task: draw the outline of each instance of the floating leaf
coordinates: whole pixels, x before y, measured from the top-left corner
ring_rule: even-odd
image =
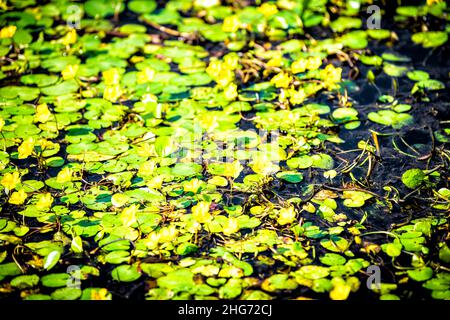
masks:
[[[61,255],[60,251],[54,250],[56,251],[51,251],[46,257],[44,261],[44,269],[49,270],[53,268],[58,262],[61,256]]]
[[[404,172],[401,179],[404,185],[411,189],[414,189],[420,186],[423,182],[425,178],[425,173],[420,169],[415,168],[417,169],[410,169]]]
[[[408,270],[408,274],[410,278],[416,281],[423,282],[421,281],[425,281],[433,277],[433,270],[429,267],[423,267],[425,268],[410,270]]]
[[[137,266],[133,265],[121,265],[112,270],[111,275],[114,280],[122,282],[132,282],[137,280],[141,277],[141,273],[138,271]]]

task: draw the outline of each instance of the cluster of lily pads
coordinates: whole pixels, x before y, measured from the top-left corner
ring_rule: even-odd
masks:
[[[446,85],[423,70],[414,69],[411,58],[393,52],[376,55],[368,48],[370,43],[394,45],[398,39],[393,30],[364,30],[361,14],[370,1],[289,1],[257,1],[251,6],[245,1],[193,0],[171,0],[162,5],[153,0],[90,0],[85,3],[57,0],[42,5],[33,0],[0,2],[0,83],[0,297],[35,299],[98,300],[122,297],[117,288],[133,282],[142,286],[146,299],[221,299],[328,298],[342,301],[363,290],[377,299],[398,299],[409,296],[402,289],[406,283],[422,283],[434,299],[450,299],[450,250],[447,244],[450,191],[442,173],[449,168],[450,152],[445,149],[450,129],[434,133],[440,152],[429,156],[442,159],[437,168],[413,168],[401,173],[396,184],[373,190],[365,189],[351,171],[357,166],[371,165],[381,154],[378,139],[383,133],[371,132],[353,148],[360,154],[353,164],[346,163],[329,149],[345,142],[339,134],[344,130],[358,130],[370,121],[372,128],[396,130],[416,123],[410,112],[415,106],[387,93],[379,95],[375,110],[365,115],[351,98],[353,73],[364,65],[366,81],[376,88],[376,77],[384,72],[395,83],[401,78],[409,79],[411,95],[418,101],[429,101],[429,94],[444,90]],[[387,230],[377,230],[365,225],[368,215],[381,215],[403,201],[404,194],[429,192],[433,211]],[[421,7],[398,6],[396,23],[406,23],[425,15],[448,22],[446,1],[429,1]],[[449,23],[444,30],[414,32],[410,41],[426,48],[439,48],[447,42]],[[380,286],[366,288],[367,267],[378,264],[396,273],[394,280],[385,275]],[[314,27],[326,30],[326,37],[311,37]]]

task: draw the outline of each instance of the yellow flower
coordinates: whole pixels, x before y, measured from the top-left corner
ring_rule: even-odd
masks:
[[[138,173],[139,176],[148,176],[152,175],[156,167],[155,162],[150,160],[145,162],[144,162],[140,165]]]
[[[288,208],[284,208],[280,209],[278,213],[279,215],[277,222],[281,225],[289,224],[295,221],[296,215],[296,213],[293,206],[292,208],[292,206]]]
[[[50,193],[46,193],[41,195],[37,203],[36,204],[36,208],[40,210],[42,210],[50,208],[52,204],[54,199]]]
[[[66,80],[73,79],[75,76],[79,68],[79,65],[77,64],[74,65],[68,64],[61,73],[64,80]]]
[[[160,234],[155,232],[151,232],[145,240],[145,244],[149,249],[153,249],[154,248],[158,245],[160,238]]]
[[[228,84],[234,80],[234,76],[235,76],[233,71],[229,69],[222,69],[219,73],[216,79],[213,79],[220,85],[218,86],[224,87]]]
[[[175,226],[171,225],[172,226],[165,227],[160,230],[159,235],[159,242],[172,242],[178,235],[178,231]]]
[[[44,123],[48,121],[51,116],[51,113],[46,103],[42,103],[44,104],[37,105],[36,109],[36,113],[34,119],[37,123],[38,122]]]
[[[39,145],[40,146],[42,150],[46,150],[47,148],[50,149],[56,149],[58,144],[48,140],[44,138],[42,138],[37,141],[37,145]]]
[[[120,219],[123,225],[124,226],[129,227],[135,223],[137,222],[136,214],[138,210],[138,205],[134,204],[124,209],[120,215]]]
[[[306,98],[306,95],[303,89],[299,89],[298,91],[294,90],[290,90],[289,92],[290,96],[290,100],[291,104],[299,104],[303,103]]]
[[[233,83],[231,83],[225,88],[224,93],[224,94],[227,100],[231,101],[236,99],[237,95],[238,97],[237,85]]]
[[[158,101],[156,96],[152,94],[146,94],[142,95],[142,102],[145,103],[156,103]]]
[[[303,58],[301,58],[295,61],[291,64],[291,69],[292,73],[296,74],[299,73],[305,72],[307,63],[307,60]]]
[[[149,143],[142,143],[138,146],[137,150],[137,153],[140,157],[145,158],[147,158],[154,153],[154,145],[150,145]]]
[[[225,169],[223,175],[223,176],[237,178],[243,169],[243,167],[240,163],[239,160],[236,160],[232,162],[234,163],[226,163],[225,165]]]
[[[278,11],[277,5],[269,3],[265,3],[256,9],[260,12],[266,17],[269,17],[277,13]]]
[[[112,102],[116,102],[119,99],[123,92],[119,85],[114,85],[116,86],[109,86],[105,87],[103,95],[103,98]]]
[[[12,173],[8,173],[4,175],[1,181],[2,186],[9,190],[15,189],[14,188],[20,183],[20,179],[19,172],[15,171]]]
[[[162,185],[164,181],[164,177],[163,175],[159,175],[155,177],[154,177],[149,181],[145,184],[150,188],[155,189],[161,189]]]
[[[228,32],[232,33],[236,32],[239,28],[240,27],[240,23],[239,19],[236,15],[232,15],[225,18],[223,22],[222,29],[224,32]]]
[[[29,139],[23,141],[22,143],[18,148],[19,155],[18,158],[21,159],[25,159],[29,157],[32,153],[34,149],[35,143],[34,139],[31,137],[27,138]]]
[[[314,70],[318,69],[321,65],[322,64],[322,60],[320,57],[316,56],[311,56],[313,57],[308,57],[306,63],[306,68],[309,70]]]
[[[334,67],[332,64],[328,64],[323,70],[320,70],[320,77],[324,82],[325,87],[329,90],[332,90],[338,88],[338,87],[337,83],[341,81],[342,71],[342,70],[343,69]]]
[[[284,72],[280,72],[271,79],[271,83],[275,85],[278,88],[287,88],[290,84],[292,80],[292,78],[288,73]]]
[[[223,57],[223,61],[222,66],[228,68],[232,70],[234,70],[238,67],[239,63],[239,56],[237,53],[233,52],[227,54]]]
[[[227,56],[225,63],[217,60],[212,60],[206,69],[207,74],[212,78],[218,83],[220,87],[224,88],[225,87],[234,80],[235,76],[234,71],[233,71],[237,65],[237,61],[235,56]]]
[[[223,228],[223,233],[227,235],[230,235],[235,233],[239,231],[239,227],[238,220],[235,218],[228,218],[226,225]]]
[[[8,26],[1,29],[0,32],[0,38],[12,38],[14,35],[17,29],[17,27],[12,25],[13,26]]]
[[[219,126],[217,117],[215,116],[205,115],[207,116],[203,116],[199,119],[199,123],[200,127],[204,129],[209,132],[213,131],[215,128]]]
[[[141,71],[137,73],[137,83],[140,84],[146,83],[152,81],[155,75],[155,70],[151,68],[147,67]]]
[[[253,160],[249,165],[253,171],[259,174],[265,175],[269,175],[273,174],[278,171],[279,171],[280,167],[274,164],[265,156],[258,156],[253,159]]]
[[[209,211],[210,209],[210,203],[208,202],[203,201],[201,202],[200,202],[196,205],[192,207],[192,215],[195,221],[199,222],[200,223],[205,223],[210,221],[212,217]]]
[[[0,130],[1,132],[3,128],[5,124],[5,122],[4,120],[1,116],[0,118]]]
[[[77,34],[75,29],[73,27],[61,40],[63,44],[67,46],[76,42],[77,40]]]
[[[350,293],[351,289],[351,287],[345,283],[337,283],[334,287],[330,292],[329,295],[332,300],[346,300],[348,297]]]
[[[222,68],[222,62],[216,59],[212,59],[206,69],[207,74],[212,77],[215,78],[218,74]]]
[[[13,193],[12,194],[8,202],[12,204],[19,205],[23,204],[27,196],[26,191],[25,193],[24,189],[20,189],[20,190]]]
[[[266,64],[267,67],[279,67],[281,66],[283,62],[282,59],[282,55],[280,54],[270,59]]]
[[[112,68],[102,72],[103,78],[104,81],[106,86],[110,86],[117,85],[120,83],[120,76],[119,69],[117,68]]]
[[[72,180],[73,170],[68,167],[66,167],[59,171],[59,172],[56,179],[57,183],[64,183],[69,182]]]
[[[101,288],[97,289],[92,289],[91,294],[91,300],[111,300],[111,296],[107,289],[105,288]]]
[[[202,181],[196,178],[194,178],[187,182],[183,185],[184,192],[192,192],[195,194],[197,193],[200,188],[202,184]]]

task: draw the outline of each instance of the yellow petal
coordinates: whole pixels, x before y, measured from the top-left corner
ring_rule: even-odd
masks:
[[[266,156],[258,156],[254,158],[254,159],[249,165],[254,172],[259,174],[266,175],[270,175],[276,173],[280,168],[276,165],[271,162]]]
[[[200,223],[205,223],[210,221],[212,217],[209,211],[210,209],[210,203],[208,202],[203,201],[201,202],[200,202],[196,205],[192,207],[192,215],[195,221],[199,222]]]
[[[227,100],[231,101],[236,99],[237,95],[238,97],[237,85],[233,83],[231,83],[225,88],[224,93],[224,94]]]
[[[162,188],[162,185],[164,181],[164,177],[163,175],[159,175],[155,177],[154,177],[146,183],[147,187],[158,190]]]
[[[153,249],[154,248],[158,245],[160,238],[160,234],[155,232],[151,232],[145,240],[145,244],[149,249]]]
[[[0,31],[0,38],[12,38],[14,35],[17,29],[17,27],[15,26],[9,26],[2,28]]]
[[[36,204],[36,208],[40,210],[42,210],[50,208],[53,201],[54,200],[51,194],[50,193],[46,193],[41,195],[37,203]]]
[[[223,229],[223,233],[227,235],[230,235],[235,233],[239,231],[239,227],[238,220],[235,218],[228,218],[228,220],[226,224]]]
[[[42,103],[44,104],[37,105],[36,110],[35,118],[34,118],[36,122],[40,122],[43,123],[47,122],[50,118],[51,117],[51,113],[46,103]]]
[[[99,289],[93,289],[91,292],[91,300],[111,300],[111,296],[106,288],[101,288]]]
[[[222,175],[226,177],[230,177],[237,178],[242,170],[243,170],[243,166],[240,164],[239,160],[236,160],[232,163],[225,163],[225,169],[223,174]]]
[[[34,139],[31,137],[27,138],[29,139],[23,141],[22,143],[18,148],[19,155],[18,158],[21,159],[25,159],[29,157],[32,153],[34,149],[35,143]]]
[[[75,43],[77,40],[77,35],[76,30],[72,28],[61,40],[63,44],[67,46],[68,45]]]
[[[59,183],[64,183],[69,182],[72,180],[73,170],[67,167],[65,167],[58,173],[56,181]]]
[[[106,86],[110,86],[117,85],[120,83],[120,76],[119,69],[115,68],[112,68],[102,72],[104,82]]]
[[[236,15],[232,15],[225,18],[223,22],[222,29],[225,32],[235,32],[239,29],[240,25],[240,23],[239,19]]]
[[[306,68],[307,60],[302,58],[295,61],[291,64],[291,69],[292,73],[296,74],[299,73],[305,72]]]
[[[236,52],[232,52],[227,54],[223,57],[223,60],[222,67],[234,70],[239,66],[239,56]]]
[[[138,210],[138,206],[134,204],[129,207],[125,208],[120,215],[120,221],[121,219],[123,225],[127,227],[129,227],[135,223],[137,221],[136,214]]]
[[[290,84],[292,80],[292,78],[289,74],[284,72],[280,72],[271,79],[271,83],[275,85],[278,88],[287,88]]]
[[[151,68],[147,67],[141,71],[137,73],[137,83],[140,84],[146,83],[152,81],[155,75],[155,70]]]
[[[306,98],[306,95],[304,90],[302,89],[297,90],[299,91],[293,90],[290,93],[290,100],[291,104],[299,104],[303,103]]]
[[[260,12],[266,17],[269,17],[277,13],[278,11],[278,9],[276,5],[271,3],[264,3],[258,8],[256,9]]]
[[[351,289],[351,287],[346,284],[342,284],[340,283],[336,285],[335,286],[332,290],[331,290],[329,295],[332,300],[346,300],[348,297],[350,293]]]
[[[8,202],[12,204],[19,205],[23,204],[27,196],[26,191],[25,193],[24,189],[20,189],[20,190],[13,193],[12,194]]]
[[[12,173],[8,173],[4,175],[1,181],[2,186],[9,190],[12,190],[20,183],[20,179],[19,172],[16,171]]]
[[[312,56],[314,57],[308,57],[307,61],[306,62],[306,68],[309,70],[315,70],[319,68],[322,63],[322,59],[321,58],[317,56]]]
[[[197,193],[202,184],[202,181],[196,178],[194,178],[187,182],[183,185],[183,188],[186,193],[188,192],[192,192],[195,194]]]
[[[73,79],[75,76],[79,68],[79,65],[77,64],[74,65],[68,64],[61,73],[64,80],[66,80]]]
[[[283,208],[279,210],[279,216],[277,222],[281,225],[289,224],[290,223],[294,222],[296,217],[296,213],[293,206],[288,208]]]
[[[162,242],[172,242],[178,235],[178,231],[175,226],[172,225],[172,226],[165,227],[160,230],[159,235],[159,241]]]
[[[151,176],[156,168],[155,162],[150,160],[145,162],[140,165],[138,173],[139,176]]]
[[[214,80],[222,87],[224,87],[228,84],[232,82],[234,78],[234,73],[232,70],[228,69],[222,69]]]
[[[105,87],[104,91],[103,98],[112,102],[116,102],[120,97],[122,95],[122,91],[119,85],[114,85],[116,86],[109,86]]]

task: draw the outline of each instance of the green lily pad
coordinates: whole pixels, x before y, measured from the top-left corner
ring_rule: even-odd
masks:
[[[421,44],[424,48],[436,47],[440,46],[446,43],[448,39],[448,36],[446,32],[440,31],[429,31],[425,32],[420,32],[413,34],[411,38],[414,43]]]
[[[401,178],[404,185],[411,189],[414,189],[420,186],[423,182],[425,178],[426,177],[424,172],[420,169],[409,169],[403,173],[402,178]]]
[[[292,171],[284,171],[276,174],[277,177],[288,182],[293,183],[298,183],[302,181],[303,180],[303,176],[301,173]]]
[[[414,120],[412,116],[408,114],[404,113],[398,113],[394,111],[388,110],[381,110],[376,112],[370,112],[368,115],[369,120],[384,125],[391,126],[396,129],[398,129],[406,125],[412,124]]]
[[[418,281],[420,282],[428,280],[433,277],[433,270],[429,267],[423,267],[425,268],[410,270],[408,270],[408,274],[410,278],[416,281]]]
[[[188,292],[194,289],[196,284],[193,279],[194,274],[190,271],[185,269],[181,269],[169,273],[165,276],[158,278],[157,281],[158,286],[169,289],[175,292],[186,291]]]
[[[141,277],[141,273],[138,271],[137,266],[133,265],[121,265],[117,267],[111,272],[111,274],[112,278],[117,281],[124,282],[132,282],[137,280]]]
[[[21,275],[14,278],[10,281],[11,286],[21,289],[31,288],[35,286],[39,283],[39,276],[34,274],[32,275]]]
[[[338,254],[332,253],[327,253],[323,256],[322,256],[319,258],[322,263],[330,266],[337,265],[343,265],[346,261],[346,259],[342,256]]]

